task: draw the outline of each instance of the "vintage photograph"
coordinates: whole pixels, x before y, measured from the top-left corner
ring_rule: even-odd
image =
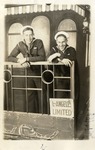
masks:
[[[91,22],[90,15],[91,6],[87,4],[83,5],[73,4],[71,5],[67,4],[63,4],[46,3],[42,4],[5,4],[5,42],[4,65],[4,104],[3,108],[4,114],[4,129],[3,136],[4,140],[73,140],[89,140],[89,99],[90,95],[89,91],[90,79],[90,37],[91,39],[90,26]]]

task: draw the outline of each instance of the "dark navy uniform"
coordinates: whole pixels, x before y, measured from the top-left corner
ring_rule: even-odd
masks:
[[[7,61],[12,62],[17,62],[18,60],[17,56],[21,53],[22,54],[24,58],[26,58],[27,63],[31,64],[29,63],[31,62],[44,61],[45,59],[45,52],[42,40],[38,39],[32,39],[34,40],[30,43],[30,47],[27,46],[25,42],[26,41],[23,41],[19,42],[13,50],[8,57]],[[28,111],[31,112],[39,112],[39,104],[41,100],[40,97],[41,97],[39,93],[38,95],[38,92],[34,90],[35,91],[28,91]],[[27,68],[27,72],[29,76],[35,76],[40,75],[40,66],[36,65],[31,65],[29,66],[31,67]],[[28,88],[36,88],[41,86],[41,82],[40,79],[32,78],[27,78],[27,83]],[[19,108],[19,103],[18,106]]]
[[[68,45],[67,44],[64,50],[64,51],[59,50],[57,47],[58,46],[52,47],[52,48],[49,55],[51,55],[57,52],[61,54],[61,56],[59,57],[62,61],[63,58],[67,58],[71,60],[71,61],[75,61],[76,59],[76,52],[74,48]],[[55,61],[58,62],[57,58],[56,57],[53,61],[54,63]]]
[[[70,59],[68,60],[74,61],[75,65],[75,88],[74,86],[75,90],[75,107],[76,111],[78,109],[79,97],[80,90],[79,77],[79,72],[78,65],[76,57],[76,52],[74,48],[68,45],[67,44],[64,50],[64,51],[59,50],[57,46],[52,47],[52,48],[49,54],[48,59],[51,56],[53,56],[53,54],[58,53],[62,54],[59,56],[61,57],[57,57],[53,58],[52,62],[54,63],[58,63],[59,62],[58,58],[60,58],[60,60],[61,60],[65,58]],[[70,67],[63,65],[56,65],[55,68],[55,75],[60,76],[60,75],[63,76],[69,76],[70,74]],[[61,78],[60,80],[58,79],[57,78],[55,84],[56,88],[64,89],[68,89],[69,87],[70,82],[69,81],[65,81],[64,79],[64,82]],[[69,93],[64,92],[62,93],[59,92],[58,94],[57,92],[55,97],[58,98],[68,98],[70,97]]]
[[[8,61],[14,62],[18,62],[16,61],[18,60],[16,56],[21,53],[25,59],[26,57],[27,59],[27,61],[32,62],[40,61],[44,61],[45,59],[45,52],[44,48],[43,43],[40,39],[34,39],[32,43],[31,42],[29,50],[28,47],[25,43],[24,41],[19,42],[13,50],[8,57]]]

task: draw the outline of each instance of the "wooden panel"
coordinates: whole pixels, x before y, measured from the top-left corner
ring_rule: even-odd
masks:
[[[36,114],[28,113],[17,112],[5,111],[4,114],[4,139],[15,139],[17,140],[22,139],[26,139],[30,140],[35,139],[33,140],[40,139],[50,140],[59,139],[74,139],[74,121],[73,119],[69,119],[63,118],[53,117],[49,115]]]

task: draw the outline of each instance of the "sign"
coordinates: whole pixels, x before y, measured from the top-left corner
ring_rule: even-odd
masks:
[[[53,116],[67,118],[73,118],[74,116],[74,104],[73,99],[65,98],[66,99],[60,98],[50,98],[50,115]]]

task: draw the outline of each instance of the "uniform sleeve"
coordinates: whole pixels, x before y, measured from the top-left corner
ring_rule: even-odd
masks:
[[[51,61],[49,62],[53,62],[57,63],[58,62],[58,58],[57,60],[58,57],[57,54],[57,50],[53,47],[52,47],[48,55],[47,60]]]
[[[37,43],[37,45],[36,45],[38,49],[38,53],[37,56],[30,56],[29,59],[30,62],[43,61],[45,61],[45,52],[43,42],[40,40],[38,40]]]
[[[17,62],[18,58],[17,60],[17,56],[20,52],[19,45],[17,44],[15,48],[14,48],[10,54],[7,59],[7,61],[12,62]]]

